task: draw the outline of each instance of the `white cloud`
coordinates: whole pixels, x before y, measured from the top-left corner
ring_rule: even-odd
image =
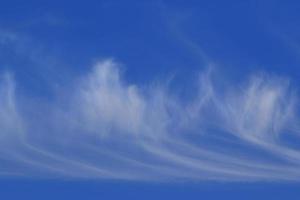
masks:
[[[12,137],[10,136],[15,137],[14,134],[17,134],[22,132],[22,122],[17,109],[15,99],[15,84],[12,75],[6,72],[6,73],[2,74],[0,82],[0,130],[1,128],[0,136],[3,140]]]
[[[104,60],[96,64],[91,72],[75,83],[73,91],[65,91],[68,97],[64,105],[69,105],[67,108],[53,102],[52,105],[37,106],[30,111],[19,113],[18,106],[26,106],[26,103],[16,104],[14,82],[11,75],[5,74],[0,89],[0,115],[2,164],[6,167],[0,167],[0,174],[21,174],[26,176],[84,178],[96,178],[154,180],[186,179],[230,181],[289,180],[298,180],[300,173],[299,167],[300,163],[299,151],[283,144],[283,139],[286,133],[293,134],[290,127],[297,127],[296,96],[286,79],[265,75],[254,75],[247,83],[220,88],[212,81],[210,72],[201,74],[197,92],[194,98],[187,102],[164,87],[156,85],[140,86],[127,83],[122,77],[118,64],[111,60]],[[7,146],[4,135],[9,135],[13,140]]]
[[[108,131],[107,128],[116,128],[122,132],[138,133],[142,124],[141,124],[144,117],[145,109],[145,101],[139,92],[137,87],[133,85],[126,85],[121,82],[119,72],[117,66],[111,60],[107,60],[96,64],[93,72],[85,80],[78,91],[78,100],[77,104],[79,109],[80,114],[82,114],[82,119],[86,128],[94,131]],[[106,134],[105,132],[99,134]]]
[[[293,94],[289,91],[288,84],[285,80],[281,80],[277,78],[270,78],[266,76],[259,76],[257,77],[253,77],[249,85],[237,94],[233,94],[227,102],[228,118],[232,119],[232,125],[237,133],[246,134],[242,137],[252,137],[264,140],[271,139],[275,139],[282,130],[294,116],[295,104]]]

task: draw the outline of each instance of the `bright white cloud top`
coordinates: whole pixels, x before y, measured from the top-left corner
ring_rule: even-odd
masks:
[[[300,150],[295,141],[299,140],[299,118],[297,114],[297,95],[286,79],[265,74],[256,74],[243,83],[218,87],[211,77],[211,72],[200,73],[195,93],[191,99],[184,99],[163,84],[136,85],[128,84],[122,77],[118,64],[111,60],[105,60],[96,64],[90,73],[78,79],[69,89],[61,89],[54,102],[43,102],[37,97],[31,97],[18,92],[18,81],[9,73],[2,74],[0,89],[0,176],[5,177],[59,178],[118,179],[156,181],[185,180],[248,181],[271,181],[275,180],[298,181],[300,177]]]

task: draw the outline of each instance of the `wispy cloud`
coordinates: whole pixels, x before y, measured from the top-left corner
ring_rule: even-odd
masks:
[[[27,97],[15,90],[16,84],[12,75],[8,73],[2,74],[0,89],[0,174],[4,176],[17,176],[51,178],[90,178],[152,180],[198,180],[243,181],[300,180],[300,150],[293,145],[294,139],[298,137],[297,94],[286,79],[261,73],[251,76],[245,83],[233,84],[220,88],[213,80],[211,72],[200,73],[194,97],[188,101],[175,94],[166,86],[151,84],[141,86],[127,83],[122,77],[118,64],[112,60],[104,60],[97,63],[89,74],[79,78],[70,89],[60,88],[65,97],[57,96],[57,101],[41,103],[31,97]]]

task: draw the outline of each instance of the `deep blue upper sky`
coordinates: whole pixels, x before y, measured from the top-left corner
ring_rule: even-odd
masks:
[[[299,57],[299,4],[295,1],[199,1],[131,1],[89,1],[85,2],[51,1],[44,2],[36,1],[17,2],[11,1],[5,1],[1,3],[1,16],[0,20],[1,30],[18,33],[27,40],[24,45],[33,45],[32,51],[36,51],[55,62],[59,61],[71,68],[80,71],[84,70],[96,59],[111,57],[126,65],[127,77],[141,82],[171,73],[184,73],[188,75],[193,71],[205,66],[206,61],[212,62],[224,69],[224,73],[233,73],[248,72],[256,68],[263,70],[270,70],[298,78],[294,72],[298,69]],[[20,61],[15,59],[15,55],[7,49],[2,49],[1,62],[6,67],[16,62],[23,62],[19,73],[24,73],[24,60]]]
[[[38,96],[45,99],[51,99],[55,92],[53,85],[49,85],[49,80],[54,80],[59,85],[65,85],[74,77],[88,72],[97,60],[105,58],[113,58],[123,66],[126,81],[143,85],[153,80],[158,80],[174,75],[179,88],[190,84],[189,80],[195,79],[195,72],[205,70],[210,64],[216,66],[221,74],[228,77],[233,81],[240,80],[255,71],[264,71],[290,78],[293,85],[300,85],[300,1],[262,1],[256,0],[240,1],[236,0],[224,1],[219,0],[209,1],[178,1],[164,0],[142,1],[101,0],[97,1],[2,1],[0,3],[0,71],[12,70],[19,83],[20,91],[31,96]],[[0,180],[0,199],[90,199],[109,198],[118,199],[122,198],[131,199],[285,199],[296,199],[300,193],[298,184],[260,183],[243,184],[219,183],[198,183],[162,184],[122,182],[85,182]],[[1,38],[8,36],[18,38],[7,42],[1,42]]]

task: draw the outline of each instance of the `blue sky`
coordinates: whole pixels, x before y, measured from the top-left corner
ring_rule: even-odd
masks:
[[[71,199],[125,198],[129,199],[148,198],[197,199],[201,197],[215,199],[239,199],[294,198],[298,196],[297,185],[300,178],[299,108],[300,18],[300,4],[295,1],[177,1],[158,0],[149,1],[111,1],[105,0],[84,2],[38,1],[0,1],[0,191],[0,195],[10,199],[25,197],[29,199]]]

